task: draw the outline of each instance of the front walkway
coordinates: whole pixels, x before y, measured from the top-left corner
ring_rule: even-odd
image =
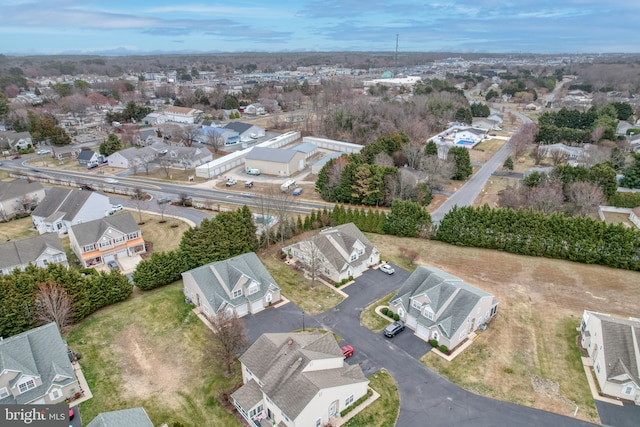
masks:
[[[374,389],[370,388],[368,389],[372,391],[372,395],[358,406],[352,410],[343,417],[339,417],[339,416],[331,418],[330,422],[331,426],[335,427],[339,427],[347,422],[352,418],[362,411],[381,396]]]
[[[77,361],[72,363],[74,370],[74,372],[77,378],[80,385],[81,393],[83,393],[83,396],[70,402],[68,406],[76,406],[94,397],[93,396],[91,391],[85,378],[80,365]]]

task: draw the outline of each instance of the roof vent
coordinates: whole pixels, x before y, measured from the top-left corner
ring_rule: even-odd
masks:
[[[304,358],[300,357],[297,359],[298,363],[302,363],[303,359]]]

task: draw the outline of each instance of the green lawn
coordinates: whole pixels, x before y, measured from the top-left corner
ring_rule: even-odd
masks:
[[[380,332],[390,323],[392,319],[382,317],[375,312],[375,308],[382,305],[388,305],[388,303],[395,294],[396,292],[395,290],[386,296],[376,301],[367,307],[362,311],[360,319],[361,324],[374,332]]]
[[[191,306],[185,304],[182,292],[182,281],[173,284],[154,291],[136,294],[126,301],[106,308],[94,314],[72,329],[66,338],[71,348],[82,355],[81,364],[94,397],[80,406],[84,424],[89,422],[100,412],[143,406],[154,424],[181,422],[186,426],[240,426],[237,418],[222,407],[217,398],[241,383],[240,364],[234,365],[234,375],[230,378],[224,377],[224,367],[212,357],[210,331],[191,311]]]
[[[395,426],[399,411],[400,402],[399,395],[395,382],[389,373],[383,370],[373,373],[369,378],[370,382],[369,386],[381,395],[378,399],[343,425],[345,427],[391,427]]]
[[[29,215],[29,217],[13,220],[0,224],[0,243],[4,243],[8,241],[20,240],[40,235],[33,227],[32,219]]]

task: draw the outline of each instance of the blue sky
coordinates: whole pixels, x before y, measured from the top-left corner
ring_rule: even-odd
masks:
[[[440,1],[382,0],[271,0],[262,1],[230,0],[219,1],[205,0],[50,0],[40,1],[18,0],[0,0],[0,54],[21,54],[96,53],[126,51],[133,53],[166,52],[327,51],[393,51],[397,33],[401,51],[576,53],[639,52],[637,21],[640,14],[640,0],[467,0]]]

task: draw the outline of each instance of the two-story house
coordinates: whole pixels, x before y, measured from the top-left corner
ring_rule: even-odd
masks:
[[[60,403],[82,391],[72,365],[67,354],[67,348],[55,323],[50,323],[5,339],[0,340],[0,404],[53,404]]]
[[[400,317],[408,327],[414,330],[416,335],[425,340],[436,340],[440,345],[444,345],[450,349],[454,349],[483,324],[487,323],[497,314],[498,302],[488,293],[466,283],[459,278],[434,267],[419,266],[407,279],[390,302],[389,309]]]
[[[347,279],[351,276],[357,277],[370,267],[380,262],[380,252],[352,222],[335,227],[324,229],[310,239],[299,242],[284,248],[283,251],[291,256],[294,261],[299,261],[307,271],[314,270],[316,274],[323,275],[335,283]]]
[[[48,190],[44,199],[38,205],[32,214],[32,219],[34,226],[40,234],[55,232],[61,234],[66,234],[69,230],[71,226],[95,220],[104,217],[106,212],[111,212],[111,203],[109,197],[101,193],[77,190],[73,190],[65,188],[51,187]]]
[[[251,426],[272,425],[292,427],[319,427],[327,425],[344,410],[366,394],[369,382],[358,365],[345,364],[343,354],[332,333],[323,334],[317,331],[313,333],[273,333],[263,334],[240,358],[242,366],[243,385],[231,395],[231,399],[239,412]]]
[[[602,394],[616,398],[634,401],[640,405],[640,318],[619,318],[606,314],[584,310],[580,329],[581,333],[581,345],[587,352]]]
[[[38,205],[45,197],[45,191],[42,185],[38,182],[31,182],[25,179],[16,179],[16,180],[5,182],[0,182],[0,220],[7,220],[19,214],[27,213]]]
[[[68,263],[66,253],[58,236],[54,234],[43,235],[16,241],[11,241],[0,245],[0,275],[9,274],[16,269],[23,271],[30,264],[40,267],[45,268],[52,263],[61,264],[68,268]]]
[[[211,263],[182,273],[185,296],[202,311],[206,317],[215,316],[219,313],[234,313],[238,316],[258,312],[280,300],[280,288],[254,252],[247,253],[222,261]]]
[[[84,267],[90,267],[107,263],[115,260],[134,256],[146,252],[146,248],[140,228],[130,212],[123,213],[72,226],[69,230],[69,235],[71,248],[81,262]]]

